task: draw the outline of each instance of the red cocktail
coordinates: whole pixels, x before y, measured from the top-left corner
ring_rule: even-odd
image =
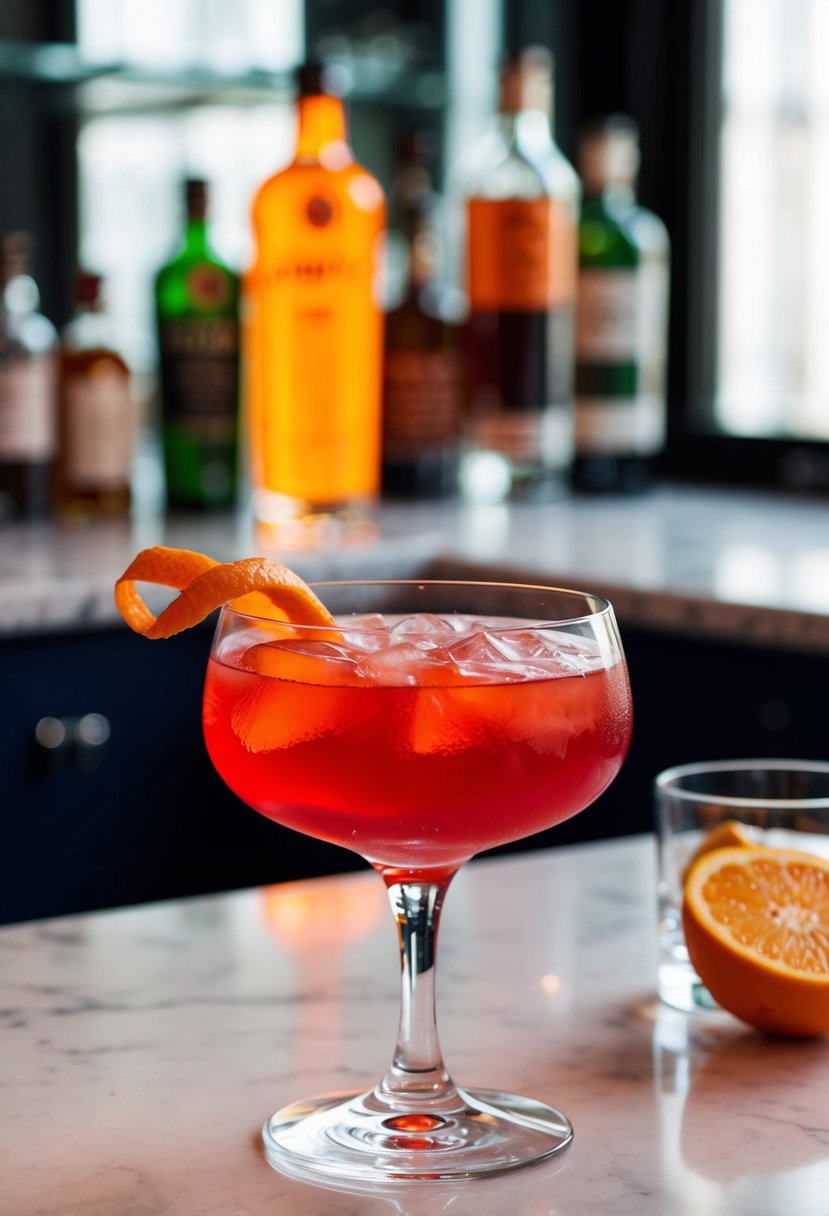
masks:
[[[461,864],[475,853],[537,832],[576,813],[594,800],[615,776],[628,742],[627,679],[623,663],[602,668],[600,656],[563,638],[558,653],[543,631],[492,629],[477,649],[492,647],[492,658],[464,662],[488,626],[485,618],[461,618],[446,632],[429,622],[418,635],[407,629],[400,643],[391,627],[388,646],[374,651],[378,629],[363,632],[344,621],[342,643],[316,642],[307,628],[302,639],[273,643],[272,676],[257,673],[245,662],[250,644],[220,646],[208,666],[204,703],[205,736],[212,761],[227,785],[258,812],[300,831],[354,850],[378,865],[420,870]],[[506,658],[495,648],[508,642],[513,654],[527,658]]]
[[[438,915],[447,885],[460,865],[479,851],[544,830],[583,809],[607,787],[621,766],[629,741],[632,713],[626,667],[610,605],[597,597],[547,588],[467,583],[320,584],[314,589],[336,618],[335,626],[304,626],[261,620],[223,608],[208,666],[204,698],[204,730],[211,759],[227,784],[253,808],[277,822],[361,853],[381,872],[389,891],[400,937],[404,987],[400,1029],[394,1065],[368,1094],[326,1096],[283,1109],[265,1125],[268,1159],[290,1173],[353,1178],[459,1178],[502,1171],[548,1156],[568,1144],[573,1130],[561,1112],[528,1098],[457,1090],[442,1065],[434,1020],[434,949]]]

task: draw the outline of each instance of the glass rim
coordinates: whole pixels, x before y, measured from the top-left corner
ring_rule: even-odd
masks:
[[[787,772],[797,773],[812,772],[829,777],[829,761],[775,758],[759,758],[694,762],[673,766],[660,772],[653,781],[657,794],[687,802],[715,801],[725,807],[761,808],[771,806],[782,809],[829,808],[829,795],[790,797],[725,794],[688,789],[680,783],[687,778],[701,775],[767,771],[776,773]]]
[[[595,604],[595,609],[568,617],[516,618],[515,624],[498,625],[498,632],[531,628],[536,629],[576,625],[608,617],[615,619],[612,602],[598,593],[551,585],[502,582],[490,580],[441,579],[396,579],[318,580],[306,583],[315,594],[327,588],[434,588],[484,589],[488,590],[534,592],[579,597],[583,600]],[[235,609],[231,600],[220,607],[221,616],[230,616],[260,624],[282,626],[289,624],[292,628],[311,631],[329,631],[331,626],[323,623],[313,624],[284,621]],[[361,626],[359,630],[368,633],[379,626]]]

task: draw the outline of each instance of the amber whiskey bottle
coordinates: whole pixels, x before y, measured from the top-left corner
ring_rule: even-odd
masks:
[[[382,489],[387,496],[407,498],[445,497],[456,490],[459,441],[460,382],[460,354],[457,306],[437,273],[438,232],[435,217],[436,204],[430,172],[431,146],[425,132],[413,132],[402,140],[394,190],[394,224],[403,241],[406,267],[402,297],[386,315],[383,390]]]
[[[238,276],[217,257],[210,247],[207,218],[208,188],[204,181],[193,179],[185,183],[186,222],[182,249],[160,269],[154,284],[159,360],[159,383],[167,504],[171,510],[215,510],[233,507],[236,498],[239,415],[239,312],[240,286]]]
[[[55,473],[55,507],[60,516],[76,519],[127,516],[131,501],[131,469],[135,430],[134,406],[129,368],[120,353],[102,300],[100,275],[82,273],[77,276],[75,314],[61,332],[59,367],[58,452]]]
[[[298,70],[298,135],[293,162],[264,183],[253,202],[255,258],[247,279],[246,387],[257,536],[265,547],[339,542],[361,532],[369,520],[380,482],[380,425],[383,328],[379,284],[380,243],[385,229],[385,199],[380,185],[354,158],[348,143],[343,102],[328,69],[311,63]]]

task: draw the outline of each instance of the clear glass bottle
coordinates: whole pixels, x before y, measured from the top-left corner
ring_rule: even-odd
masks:
[[[131,502],[131,472],[136,422],[129,367],[120,353],[112,322],[103,304],[101,275],[81,273],[76,278],[74,315],[61,332],[59,371],[58,452],[55,470],[55,506],[60,515],[77,519],[127,516]]]
[[[6,234],[0,242],[0,519],[44,516],[51,511],[53,470],[57,441],[56,408],[56,362],[57,334],[55,328],[39,311],[39,295],[37,287],[29,272],[30,238],[25,232]]]
[[[475,154],[466,175],[466,279],[469,309],[466,347],[465,438],[461,469],[461,492],[470,499],[498,500],[506,498],[544,500],[558,496],[568,484],[573,455],[573,355],[580,186],[577,174],[553,140],[551,132],[552,90],[552,56],[541,47],[508,55],[501,72],[499,110],[493,129]]]
[[[231,508],[236,500],[239,415],[239,277],[217,257],[210,247],[207,217],[209,187],[203,180],[191,179],[185,183],[186,220],[182,250],[159,270],[154,286],[159,356],[159,379],[167,506],[172,510],[215,510]]]
[[[393,194],[394,226],[399,230],[406,252],[406,272],[403,298],[386,314],[383,387],[382,489],[387,495],[416,498],[448,496],[456,489],[460,414],[460,355],[458,318],[453,311],[451,295],[439,278],[437,266],[438,235],[435,220],[435,200],[431,181],[430,145],[425,132],[415,132],[403,138]]]
[[[298,71],[298,136],[293,162],[262,185],[254,201],[255,260],[247,279],[246,384],[257,537],[265,548],[340,542],[370,530],[372,510],[380,485],[381,396],[383,327],[380,292],[381,241],[385,231],[385,199],[380,183],[355,161],[348,142],[344,106],[331,70],[311,63]]]
[[[576,458],[573,483],[586,492],[637,492],[652,483],[666,433],[666,382],[670,244],[663,221],[637,203],[635,189],[639,160],[639,135],[634,121],[624,116],[612,116],[586,128],[580,143],[580,166],[585,192],[580,228],[580,259],[576,343]]]

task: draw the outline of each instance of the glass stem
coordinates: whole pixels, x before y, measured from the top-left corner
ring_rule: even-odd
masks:
[[[397,1042],[392,1065],[375,1090],[375,1097],[393,1108],[427,1111],[456,1109],[464,1105],[443,1064],[437,1033],[435,996],[436,950],[439,921],[445,895],[454,874],[450,874],[437,881],[396,881],[390,876],[384,876],[397,926],[401,965],[401,1008]]]

